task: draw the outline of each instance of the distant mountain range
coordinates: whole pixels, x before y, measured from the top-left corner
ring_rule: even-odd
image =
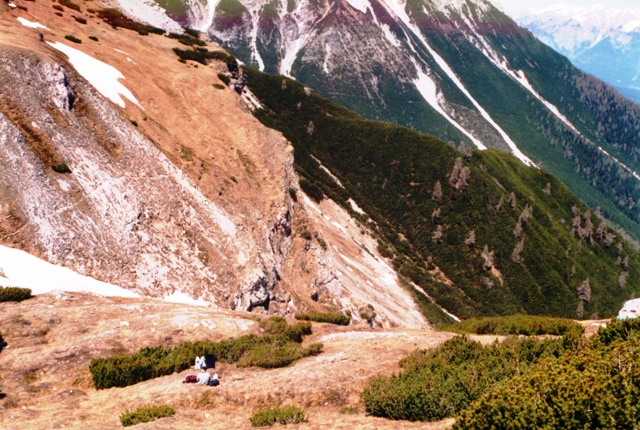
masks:
[[[579,68],[600,78],[613,85],[629,98],[640,103],[640,11],[611,9],[601,5],[590,7],[571,7],[560,5],[528,13],[516,18],[518,23],[531,30],[537,38],[569,58]]]

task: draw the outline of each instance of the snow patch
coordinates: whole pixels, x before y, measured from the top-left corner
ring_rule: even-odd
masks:
[[[617,317],[620,320],[637,318],[640,314],[640,299],[629,300],[629,301],[625,302]]]
[[[164,297],[164,301],[166,302],[184,304],[204,307],[209,306],[209,303],[201,299],[194,299],[186,293],[176,291],[172,294]]]
[[[0,245],[0,272],[4,273],[4,278],[0,278],[0,285],[7,286],[14,286],[31,289],[33,294],[43,294],[54,291],[77,292],[87,292],[103,296],[126,297],[140,297],[138,294],[115,285],[102,282],[90,277],[79,274],[67,268],[51,264],[21,250]]]
[[[156,27],[164,29],[170,32],[183,33],[182,26],[168,17],[164,9],[161,8],[157,3],[152,0],[118,0],[118,4],[123,11],[139,20]]]
[[[329,169],[322,165],[321,161],[317,158],[312,155],[311,156],[318,164],[321,170],[322,170],[334,180],[340,187],[344,189],[344,185],[341,182]]]
[[[17,20],[24,26],[35,29],[40,28],[49,30],[49,28],[36,22],[33,22],[25,19],[21,17],[17,17]],[[12,6],[15,7],[15,6],[16,5]]]
[[[119,82],[119,79],[124,79],[122,73],[115,68],[84,53],[76,49],[59,42],[52,43],[46,42],[51,46],[67,55],[72,66],[103,95],[119,106],[124,108],[125,104],[121,96],[125,97],[142,109],[144,110],[135,97],[124,85]]]
[[[362,215],[366,215],[365,211],[360,208],[352,198],[349,198],[347,201],[350,205],[353,210],[358,213]]]
[[[482,142],[465,129],[446,113],[439,104],[440,97],[438,96],[436,83],[427,75],[423,72],[414,59],[414,64],[417,70],[418,78],[414,80],[414,84],[422,96],[428,104],[455,127],[468,137],[479,149],[483,150],[487,148]]]

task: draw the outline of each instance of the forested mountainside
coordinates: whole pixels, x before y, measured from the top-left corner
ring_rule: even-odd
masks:
[[[640,59],[640,11],[633,10],[615,9],[602,5],[586,7],[575,7],[558,5],[527,13],[516,17],[519,24],[532,31],[536,37],[560,53],[568,57],[576,67],[594,75],[614,86],[626,96],[640,103],[640,85],[637,66]]]
[[[301,187],[317,201],[326,196],[341,204],[363,223],[377,232],[379,251],[391,260],[400,274],[425,291],[441,306],[462,318],[481,315],[524,313],[577,317],[614,315],[623,301],[636,294],[640,265],[638,253],[606,225],[600,211],[593,212],[579,202],[561,182],[544,171],[523,165],[516,157],[495,150],[459,152],[443,141],[388,122],[369,121],[319,96],[308,88],[290,79],[249,69],[249,86],[265,107],[254,113],[267,126],[281,130],[296,148],[296,170],[302,176]]]
[[[267,72],[276,72],[293,77],[325,96],[371,119],[388,120],[460,145],[499,148],[549,171],[567,184],[578,197],[593,209],[600,205],[604,215],[640,238],[640,214],[636,205],[640,194],[639,166],[637,143],[640,139],[639,108],[619,95],[616,90],[575,68],[567,59],[539,41],[486,0],[370,0],[360,1],[334,0],[293,2],[224,0],[217,2],[158,2],[174,20],[207,32],[245,62]]]

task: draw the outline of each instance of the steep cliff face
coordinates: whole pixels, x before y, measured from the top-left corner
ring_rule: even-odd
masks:
[[[220,307],[285,313],[312,308],[350,309],[359,319],[357,310],[371,303],[378,309],[376,322],[385,325],[423,326],[426,322],[391,270],[383,283],[377,270],[382,260],[368,262],[354,275],[344,276],[363,251],[338,223],[326,223],[321,211],[309,210],[314,204],[304,201],[293,168],[293,148],[282,135],[261,125],[250,113],[250,107],[239,95],[225,87],[218,76],[228,66],[217,60],[206,66],[179,63],[171,49],[180,45],[173,39],[157,35],[141,36],[132,31],[109,29],[89,11],[81,15],[90,21],[87,27],[71,17],[56,17],[48,4],[30,3],[28,10],[7,7],[0,16],[4,31],[0,34],[0,56],[3,66],[0,87],[0,164],[5,173],[0,178],[0,243],[28,251],[53,263],[132,290],[146,296],[163,297],[179,292]],[[60,34],[73,34],[83,41],[77,45],[62,44]],[[110,82],[100,72],[111,67],[120,78]],[[354,293],[352,289],[366,284],[377,285],[364,293]],[[391,287],[391,296],[380,299],[379,292]],[[341,224],[354,223],[345,211]],[[303,230],[314,233],[311,242]]]

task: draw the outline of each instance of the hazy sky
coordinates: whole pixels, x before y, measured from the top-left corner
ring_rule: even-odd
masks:
[[[538,10],[550,6],[558,4],[562,4],[574,6],[590,6],[598,4],[605,4],[609,7],[617,9],[631,9],[640,10],[640,1],[636,0],[559,0],[494,0],[491,2],[497,5],[502,5],[503,9],[510,15],[517,14],[528,9]]]

